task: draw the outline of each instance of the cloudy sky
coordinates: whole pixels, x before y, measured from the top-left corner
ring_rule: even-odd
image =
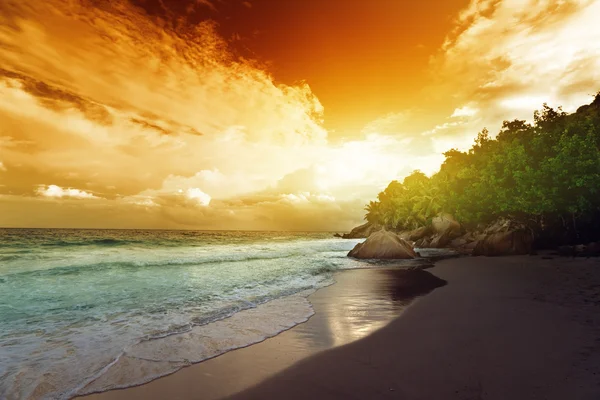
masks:
[[[545,103],[571,111],[590,100],[600,88],[600,0],[426,0],[417,2],[382,0],[44,0],[4,0],[0,2],[0,226],[200,229],[345,230],[362,221],[363,206],[393,179],[400,179],[416,168],[430,174],[438,168],[446,149],[466,149],[484,126],[494,133],[505,119],[531,119],[533,111]]]

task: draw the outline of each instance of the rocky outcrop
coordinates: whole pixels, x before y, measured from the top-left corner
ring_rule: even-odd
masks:
[[[349,252],[348,256],[361,259],[411,259],[417,257],[412,245],[395,233],[384,230],[380,230],[371,234],[365,242],[357,244],[354,249]]]
[[[431,238],[429,237],[425,237],[420,239],[415,242],[415,247],[420,248],[428,248],[431,241]]]
[[[454,239],[460,236],[462,229],[461,225],[449,214],[441,213],[433,219],[431,225],[426,226],[410,231],[402,232],[401,237],[415,242],[415,247],[422,248],[442,248],[449,247],[453,239]]]
[[[565,257],[600,257],[600,242],[591,242],[586,245],[569,245],[559,246],[557,249],[557,255]]]
[[[409,231],[404,231],[400,233],[399,234],[400,237],[406,240],[415,241],[415,242],[420,240],[427,236],[429,236],[432,234],[432,230],[430,226],[425,226]]]
[[[457,237],[461,235],[461,227],[460,223],[456,221],[452,215],[445,213],[440,213],[439,215],[433,218],[431,223],[431,227],[434,233],[440,237],[444,235],[450,240]]]
[[[380,225],[367,223],[356,228],[349,234],[343,235],[344,238],[374,238],[356,246],[348,255],[358,258],[412,258],[416,256],[413,247],[420,248],[452,248],[463,254],[491,256],[530,254],[532,250],[534,236],[531,230],[525,225],[509,219],[499,219],[488,226],[480,225],[476,229],[465,232],[460,223],[449,214],[441,213],[433,219],[430,225],[409,231],[404,231],[397,234],[385,230]],[[562,252],[589,254],[599,253],[600,249],[590,245],[590,251],[579,251],[565,250]]]
[[[368,222],[364,224],[354,228],[350,233],[342,235],[342,238],[347,239],[357,239],[366,238],[370,236],[374,232],[376,232],[382,229],[382,226],[378,224],[375,224]]]
[[[451,244],[453,240],[461,235],[462,227],[450,214],[441,213],[433,219],[431,225],[426,226],[410,231],[402,232],[401,237],[415,242],[415,246],[419,248],[439,248],[452,247]]]
[[[428,247],[433,248],[443,248],[448,247],[451,241],[451,233],[448,231],[445,232],[440,234],[439,233],[433,236],[430,241]]]
[[[511,220],[504,219],[500,219],[488,227],[484,232],[484,237],[478,241],[474,247],[472,254],[476,256],[478,255],[489,256],[516,255],[529,254],[532,252],[533,239],[533,233],[528,227],[524,225]]]
[[[449,214],[442,214],[434,218],[427,234],[415,240],[415,248],[452,248],[464,254],[484,255],[495,256],[493,255],[527,254],[531,253],[533,242],[533,234],[526,226],[511,220],[501,219],[487,226],[478,226],[476,230],[464,232],[460,224]],[[406,232],[403,237],[409,238],[411,232]],[[419,233],[426,232],[425,228],[420,228]]]

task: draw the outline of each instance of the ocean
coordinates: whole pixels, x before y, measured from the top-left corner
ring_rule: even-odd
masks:
[[[333,283],[332,275],[335,271],[366,266],[363,262],[347,258],[346,253],[359,241],[334,238],[331,233],[221,232],[133,230],[7,229],[0,229],[0,398],[30,398],[65,399],[75,395],[137,385],[230,350],[261,341],[308,319],[314,313],[306,297],[319,288]]]

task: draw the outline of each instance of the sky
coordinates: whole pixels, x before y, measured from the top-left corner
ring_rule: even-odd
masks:
[[[363,221],[363,206],[392,180],[401,179],[417,168],[428,174],[435,173],[449,148],[468,149],[484,127],[496,133],[504,120],[527,119],[544,103],[570,111],[591,101],[600,88],[600,0],[448,0],[444,1],[346,0],[45,0],[3,0],[0,4],[0,226],[17,227],[288,230],[347,230]]]

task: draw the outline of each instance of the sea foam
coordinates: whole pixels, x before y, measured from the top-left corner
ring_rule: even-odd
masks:
[[[306,296],[314,290],[332,283],[332,273],[338,270],[362,266],[360,262],[348,259],[345,254],[358,242],[331,238],[331,234],[216,232],[30,230],[0,230],[0,356],[0,398],[13,399],[29,398],[62,399],[75,395],[137,385],[173,372],[183,367],[265,339],[306,320],[313,313]]]
[[[119,357],[97,376],[93,377],[90,382],[75,390],[74,394],[80,395],[143,384],[159,377],[173,373],[183,367],[215,357],[229,351],[260,342],[307,320],[315,313],[306,297],[313,291],[305,291],[301,293],[270,301],[254,308],[238,312],[227,318],[201,326],[197,326],[186,332],[143,341],[127,348]]]

